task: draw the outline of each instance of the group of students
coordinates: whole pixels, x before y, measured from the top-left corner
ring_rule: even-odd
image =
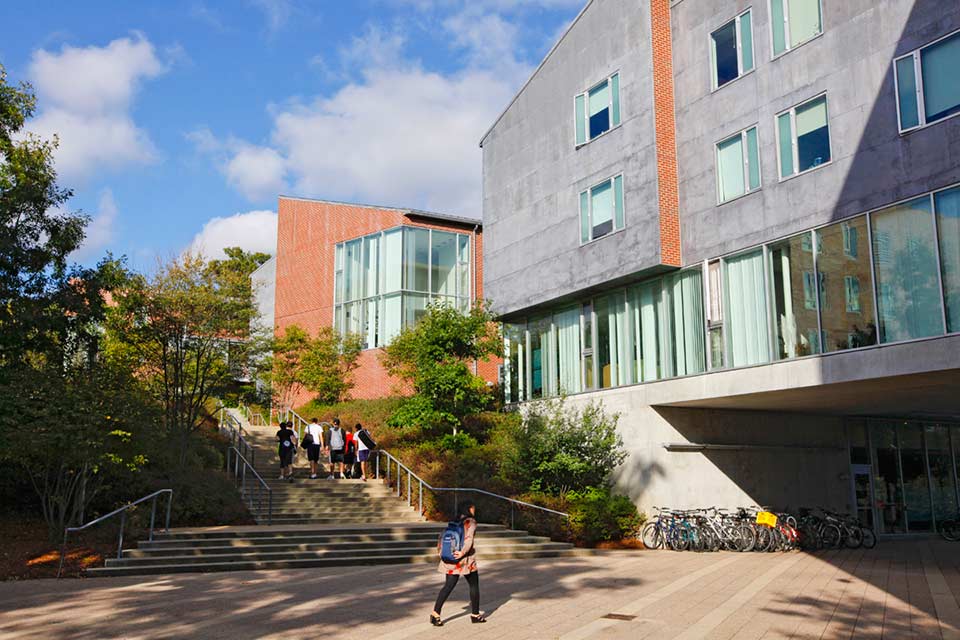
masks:
[[[280,479],[293,481],[293,462],[298,444],[306,450],[311,472],[310,479],[317,479],[324,472],[320,459],[321,451],[329,455],[330,470],[327,479],[335,479],[338,465],[340,478],[351,478],[355,476],[355,467],[359,466],[360,479],[367,481],[366,465],[371,451],[377,447],[367,430],[358,422],[352,432],[341,428],[339,419],[335,418],[327,433],[316,418],[312,418],[303,436],[303,441],[299,443],[292,422],[282,422],[276,435],[278,442],[278,452],[280,460]]]

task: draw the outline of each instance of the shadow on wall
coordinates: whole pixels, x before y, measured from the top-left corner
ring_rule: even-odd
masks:
[[[846,511],[850,506],[850,484],[844,425],[840,417],[804,414],[663,407],[653,407],[654,411],[680,435],[677,442],[738,447],[683,451],[662,450],[672,469],[678,469],[678,476],[667,480],[681,488],[687,504],[678,506],[720,506],[729,508],[738,506],[759,505],[795,512],[800,507],[826,507]]]

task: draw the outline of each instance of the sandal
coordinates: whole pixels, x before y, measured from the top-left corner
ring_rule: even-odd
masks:
[[[486,623],[487,621],[486,617],[482,614],[471,614],[470,618],[472,623]]]
[[[430,616],[430,623],[434,626],[439,627],[445,625],[440,616],[436,616],[431,613]]]

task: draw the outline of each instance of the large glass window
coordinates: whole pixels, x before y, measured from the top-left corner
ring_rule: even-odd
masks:
[[[662,367],[660,329],[661,281],[658,280],[631,288],[629,292],[630,308],[632,318],[630,344],[634,361],[632,378],[635,382],[656,380],[662,377]]]
[[[550,314],[533,318],[529,323],[529,339],[531,360],[530,365],[530,381],[531,397],[535,399],[556,395],[555,362],[555,342]]]
[[[960,31],[895,60],[895,66],[900,131],[904,131],[936,122],[960,112],[960,74],[956,71],[960,64]]]
[[[594,240],[624,227],[623,176],[617,176],[594,186],[580,194],[581,241],[585,243]]]
[[[774,355],[778,360],[820,353],[819,339],[810,340],[811,332],[814,338],[818,337],[817,301],[815,290],[816,284],[812,276],[814,269],[812,252],[803,251],[803,237],[809,238],[809,233],[772,245],[769,249],[772,304],[774,316],[775,342]]]
[[[505,323],[503,327],[504,343],[504,382],[505,399],[509,404],[525,400],[526,382],[526,324]]]
[[[873,486],[881,533],[904,533],[906,529],[904,514],[903,484],[901,480],[900,458],[896,430],[892,423],[871,423],[870,438],[875,460]]]
[[[715,31],[711,35],[711,52],[713,88],[718,88],[746,73],[753,69],[753,46],[751,12],[748,10]]]
[[[933,219],[931,209],[931,196],[926,196],[871,214],[879,319],[880,342],[891,342],[925,337],[944,333]]]
[[[901,468],[908,529],[912,532],[932,530],[932,518],[929,486],[922,434],[917,425],[907,423],[899,426],[897,430],[900,443]]]
[[[933,509],[933,514],[938,525],[946,520],[956,519],[958,514],[958,506],[955,475],[950,443],[950,430],[947,425],[937,424],[927,424],[924,428],[930,472]]]
[[[365,348],[384,346],[406,326],[411,326],[421,317],[431,302],[444,303],[466,311],[469,307],[471,272],[469,235],[415,227],[400,227],[337,244],[335,248],[334,327],[341,332],[357,332],[363,337]]]
[[[949,332],[960,332],[960,187],[936,193],[934,197],[938,232],[942,279],[946,312],[947,328]]]
[[[628,372],[630,365],[627,332],[628,328],[625,297],[624,292],[619,291],[596,299],[594,303],[596,318],[597,335],[596,352],[599,388],[607,388],[627,384],[631,378]]]
[[[795,47],[822,33],[822,20],[820,0],[770,0],[773,49],[775,56]]]
[[[701,373],[706,370],[706,359],[704,345],[704,324],[702,270],[694,268],[669,277],[664,280],[668,302],[668,330],[666,335],[667,351],[670,363],[670,375],[680,376]]]
[[[583,94],[579,94],[575,99],[575,126],[576,144],[581,145],[595,138],[620,124],[620,117],[619,74],[614,74]]]
[[[869,260],[867,221],[865,215],[817,230],[817,263],[821,296],[821,324],[824,337],[823,352],[830,352],[873,345],[877,343],[877,327],[874,311],[871,268]]]
[[[767,320],[767,302],[762,251],[758,250],[724,260],[725,305],[726,309],[725,323],[728,346],[729,365],[734,367],[761,363],[770,361]]]
[[[721,203],[740,196],[746,193],[757,189],[761,186],[757,128],[751,127],[717,144],[717,154],[718,198]]]
[[[831,155],[826,96],[820,96],[776,116],[777,118],[779,167],[781,179],[810,170],[830,161]]]
[[[581,367],[581,330],[580,321],[581,313],[579,307],[574,307],[554,314],[554,323],[557,336],[557,364],[559,391],[560,394],[578,393],[582,390]]]

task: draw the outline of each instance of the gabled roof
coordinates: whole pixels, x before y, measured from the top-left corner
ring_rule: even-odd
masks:
[[[587,0],[586,4],[566,28],[553,46],[530,76],[521,87],[482,137],[478,145],[482,147],[486,139],[534,78],[540,71],[551,56],[593,2],[593,0]]]
[[[482,219],[476,217],[434,212],[417,209],[356,203],[340,201],[294,196],[280,195],[279,198],[293,200],[331,204],[345,205],[349,206],[401,212],[408,215],[442,221],[453,222],[468,225],[477,225],[482,226]]]

